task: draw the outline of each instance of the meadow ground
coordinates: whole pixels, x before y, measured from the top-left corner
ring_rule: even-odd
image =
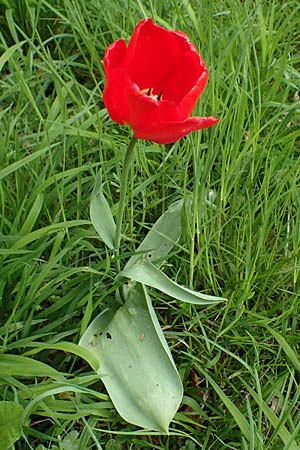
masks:
[[[0,380],[1,400],[13,402],[22,406],[22,436],[11,448],[42,450],[124,449],[217,450],[300,450],[299,267],[300,221],[300,127],[300,59],[299,2],[295,0],[280,1],[192,0],[109,1],[95,0],[0,0],[0,254],[0,333],[1,337]],[[209,83],[193,114],[221,117],[218,125],[166,146],[140,141],[130,175],[129,205],[127,209],[122,253],[125,257],[137,246],[149,227],[172,201],[192,191],[194,204],[181,240],[163,269],[182,285],[228,298],[227,302],[218,307],[200,308],[171,300],[153,289],[151,295],[184,385],[184,400],[172,423],[169,436],[145,432],[123,421],[115,411],[101,382],[85,361],[71,352],[67,343],[76,343],[110,292],[114,275],[112,256],[98,238],[89,218],[89,202],[96,174],[102,167],[107,200],[115,208],[118,201],[122,158],[130,137],[130,129],[113,123],[104,108],[102,98],[104,79],[102,60],[106,46],[119,38],[129,39],[135,25],[144,17],[151,17],[160,25],[187,33],[201,53],[209,69]],[[0,443],[5,450],[4,438],[13,421],[0,403]],[[214,192],[214,206],[209,206],[205,200],[210,191]]]

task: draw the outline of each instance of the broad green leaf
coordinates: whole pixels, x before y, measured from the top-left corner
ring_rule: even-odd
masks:
[[[79,227],[87,225],[90,225],[90,221],[84,220],[70,220],[72,221],[61,222],[52,224],[33,231],[27,235],[23,236],[12,245],[12,249],[14,250],[22,248],[34,241],[43,238],[49,234],[57,233],[59,231],[68,229],[72,227]],[[1,179],[1,173],[0,176]]]
[[[1,170],[0,175],[0,180],[4,178],[10,174],[18,170],[36,159],[42,156],[46,153],[52,151],[50,150],[58,145],[57,143],[52,143],[54,144],[48,145],[21,159],[20,159]]]
[[[31,232],[34,227],[34,226],[42,208],[44,199],[44,195],[43,193],[39,193],[36,198],[28,215],[21,229],[19,234],[22,236],[26,235]]]
[[[80,442],[79,439],[79,432],[76,430],[71,430],[64,438],[62,441],[61,445],[64,450],[78,450]]]
[[[21,416],[23,412],[23,408],[20,404],[10,401],[4,401],[0,403],[0,450],[6,450],[12,446],[22,435]]]
[[[48,377],[59,380],[63,380],[64,379],[63,375],[50,366],[34,359],[22,356],[16,355],[4,354],[0,354],[0,372],[1,376],[13,376],[36,377]]]
[[[26,356],[34,355],[44,349],[56,350],[60,350],[66,353],[72,353],[80,357],[86,361],[96,372],[99,367],[99,362],[97,358],[90,352],[74,343],[62,341],[58,343],[49,343],[33,342],[27,345],[29,347],[34,347],[33,349],[26,352]]]
[[[295,352],[287,342],[284,337],[277,332],[265,323],[264,325],[277,341],[281,348],[289,359],[297,371],[300,372],[300,361],[297,352]]]
[[[116,227],[112,214],[111,210],[107,201],[103,194],[102,174],[100,170],[97,176],[94,189],[92,195],[90,209],[90,214],[91,220],[93,225],[100,237],[103,241],[110,249],[114,249],[114,242]]]
[[[98,372],[118,412],[126,421],[147,429],[168,432],[169,424],[178,408],[182,398],[183,392],[182,384],[163,334],[160,328],[150,300],[144,287],[138,284],[129,288],[125,304],[118,309],[110,322],[108,316],[109,312],[102,314],[95,319],[84,334],[79,345],[87,348],[99,358],[100,368]]]
[[[168,209],[156,222],[146,236],[136,251],[136,254],[131,257],[125,267],[125,269],[132,266],[141,256],[147,255],[148,259],[152,261],[165,257],[171,250],[180,238],[182,229],[181,224],[181,218],[184,201],[180,200],[172,204]]]
[[[111,439],[106,443],[105,448],[105,450],[122,450],[122,444],[116,440],[115,439]]]
[[[284,425],[284,421],[274,413],[268,405],[260,397],[252,388],[252,387],[247,384],[247,389],[252,398],[253,398],[260,407],[268,420],[274,428],[280,437],[282,441],[289,450],[300,450],[300,441],[297,443],[293,436],[289,431],[288,428]]]
[[[250,425],[249,423],[239,409],[230,399],[225,393],[218,385],[210,376],[210,375],[197,364],[196,364],[198,369],[210,383],[228,410],[235,420],[236,423],[239,427],[242,433],[248,442],[250,439]]]
[[[200,305],[206,305],[215,304],[225,300],[225,299],[197,292],[177,284],[170,279],[159,269],[146,258],[140,257],[135,263],[130,266],[125,268],[119,275],[152,287],[157,289],[173,298],[183,301],[183,302]]]
[[[50,389],[41,390],[39,395],[33,397],[26,405],[22,414],[22,423],[27,423],[31,415],[36,413],[39,409],[39,404],[45,410],[47,403],[46,399],[51,399],[55,396],[69,392],[72,392],[80,394],[87,394],[95,397],[101,401],[103,397],[103,394],[91,389],[78,385],[72,385],[72,383],[64,383],[66,384],[57,383],[57,387]],[[93,414],[95,409],[91,405],[91,413]],[[105,409],[107,409],[108,403],[107,401],[104,406]],[[55,417],[55,412],[52,411],[51,415],[53,414]],[[106,417],[108,415],[104,413]],[[77,409],[78,413],[80,411]],[[43,403],[45,400],[45,404]]]
[[[6,62],[10,60],[15,51],[22,47],[23,45],[26,41],[24,40],[22,41],[21,41],[16,44],[15,44],[10,47],[1,55],[0,60],[0,72],[1,72],[3,67]]]

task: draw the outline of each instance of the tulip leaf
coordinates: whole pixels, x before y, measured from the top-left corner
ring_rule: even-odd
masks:
[[[49,377],[60,381],[64,379],[63,375],[57,371],[52,367],[40,361],[34,359],[19,355],[5,354],[0,354],[0,372],[1,376],[9,377],[10,376],[35,377]]]
[[[171,204],[167,211],[159,218],[150,230],[136,251],[135,255],[131,257],[125,267],[126,268],[131,267],[140,257],[146,255],[151,262],[165,257],[169,253],[180,238],[182,230],[181,221],[182,209],[185,201],[182,199]]]
[[[95,184],[92,195],[90,209],[90,215],[91,221],[93,225],[100,237],[103,241],[110,249],[114,249],[114,242],[116,227],[112,214],[111,210],[107,201],[103,193],[102,174],[100,170],[96,178]]]
[[[0,404],[0,450],[6,450],[12,446],[22,435],[23,430],[21,423],[21,417],[23,412],[23,408],[20,404],[10,401],[1,401]]]
[[[208,305],[217,303],[226,300],[220,297],[217,297],[194,291],[185,287],[179,285],[166,276],[162,271],[149,261],[149,259],[141,257],[132,265],[124,269],[119,275],[144,284],[155,288],[171,297],[182,301],[188,303],[199,305]]]
[[[168,432],[169,424],[176,412],[183,396],[183,387],[164,336],[158,322],[149,297],[144,286],[137,284],[128,289],[126,302],[116,312],[113,316],[108,312],[98,315],[83,335],[79,344],[87,349],[99,358],[100,368],[98,372],[118,412],[126,421],[147,429]]]

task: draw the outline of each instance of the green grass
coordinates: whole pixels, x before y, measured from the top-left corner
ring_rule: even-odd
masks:
[[[119,1],[83,0],[0,0],[0,216],[0,322],[1,354],[0,391],[2,400],[18,402],[23,407],[24,435],[12,448],[19,450],[32,449],[81,449],[260,450],[296,450],[300,448],[299,268],[300,222],[300,127],[300,61],[299,2],[295,0],[254,1],[162,0]],[[194,113],[221,117],[219,124],[166,147],[140,141],[130,179],[129,206],[126,211],[125,242],[121,251],[125,258],[139,244],[147,229],[173,200],[193,191],[193,207],[180,244],[164,268],[169,276],[186,286],[229,298],[226,305],[202,309],[172,301],[152,290],[151,295],[184,384],[185,392],[184,402],[171,425],[170,437],[146,432],[124,422],[114,410],[102,384],[86,362],[74,353],[74,346],[112,288],[114,273],[112,255],[98,239],[89,219],[89,202],[96,174],[102,167],[107,199],[115,209],[118,200],[122,158],[130,137],[130,130],[112,123],[103,107],[102,96],[104,81],[102,59],[106,46],[120,37],[128,40],[136,23],[145,16],[152,17],[158,24],[187,33],[205,60],[210,72],[209,83]],[[215,207],[203,207],[209,191],[215,191]]]

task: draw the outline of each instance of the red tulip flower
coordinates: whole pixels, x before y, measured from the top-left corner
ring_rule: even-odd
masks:
[[[192,132],[203,128],[207,128],[217,123],[218,119],[211,117],[189,117],[207,82],[208,72],[202,59],[193,45],[185,34],[177,31],[169,31],[153,23],[152,19],[144,19],[136,26],[128,46],[122,39],[115,42],[106,49],[104,60],[104,65],[107,81],[103,97],[104,102],[110,116],[114,121],[122,125],[128,123],[133,130],[135,137],[152,141],[162,144],[172,143]]]

